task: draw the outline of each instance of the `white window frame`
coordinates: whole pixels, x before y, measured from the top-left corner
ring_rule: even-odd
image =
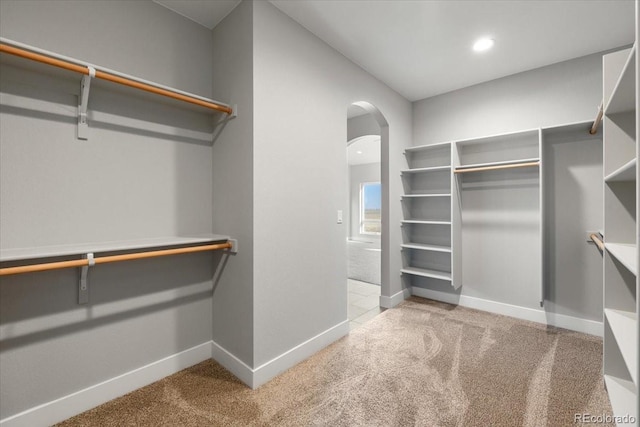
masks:
[[[365,220],[365,212],[364,193],[364,189],[366,185],[377,184],[381,185],[381,182],[372,182],[360,182],[359,209],[359,230],[360,234],[365,235],[373,235],[380,236],[382,232],[375,232],[365,231],[365,223],[369,224],[372,223],[377,223],[381,225],[381,219],[375,220]]]

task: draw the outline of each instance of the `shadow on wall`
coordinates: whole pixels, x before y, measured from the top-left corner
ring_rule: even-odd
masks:
[[[212,295],[212,277],[220,277],[229,255],[216,252],[137,260],[96,266],[89,270],[89,284],[90,300],[87,305],[78,305],[78,269],[73,268],[15,275],[3,277],[0,289],[0,352],[84,331],[88,331],[107,325],[114,325],[122,321],[181,306],[197,301],[210,299]],[[186,331],[164,331],[172,335],[171,340],[180,340],[179,334]]]

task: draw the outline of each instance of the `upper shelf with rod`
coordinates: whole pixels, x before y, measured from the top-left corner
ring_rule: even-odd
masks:
[[[104,80],[187,103],[225,114],[230,118],[236,117],[237,109],[226,104],[210,99],[142,79],[72,58],[61,55],[11,40],[0,37],[0,52],[79,73],[84,75],[81,82],[80,98],[78,109],[78,139],[87,139],[87,119],[86,115],[90,85],[93,78]]]

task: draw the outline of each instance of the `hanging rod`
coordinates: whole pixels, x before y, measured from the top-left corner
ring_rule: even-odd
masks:
[[[90,266],[91,265],[124,261],[165,256],[225,249],[229,249],[233,252],[235,250],[233,240],[225,243],[199,246],[193,246],[171,249],[131,253],[127,254],[107,256],[94,258],[36,264],[14,267],[0,268],[0,276],[26,273],[59,269]]]
[[[588,237],[594,242],[601,252],[604,252],[605,247],[604,244],[600,238],[594,233],[593,233]]]
[[[597,134],[598,127],[601,122],[603,115],[603,100],[599,105],[597,114],[589,133],[593,135]]]
[[[453,172],[457,174],[460,173],[474,172],[494,170],[509,169],[513,168],[532,167],[539,166],[540,162],[536,161],[534,162],[528,162],[508,164],[488,166],[467,168],[456,168]]]
[[[5,53],[39,62],[86,75],[90,75],[92,69],[95,69],[95,78],[98,78],[178,100],[207,108],[230,115],[234,113],[231,107],[222,103],[155,83],[87,63],[7,39],[0,37],[0,52]]]

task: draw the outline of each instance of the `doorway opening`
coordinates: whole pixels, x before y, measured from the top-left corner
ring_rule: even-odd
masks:
[[[348,173],[348,203],[347,228],[348,315],[351,331],[370,320],[382,311],[380,304],[380,297],[383,293],[383,259],[385,254],[383,242],[389,241],[385,232],[386,218],[385,195],[388,204],[387,180],[383,179],[383,165],[383,142],[383,134],[387,138],[386,123],[377,109],[369,103],[360,102],[350,105],[347,112],[347,151]],[[380,118],[384,121],[381,125]]]

